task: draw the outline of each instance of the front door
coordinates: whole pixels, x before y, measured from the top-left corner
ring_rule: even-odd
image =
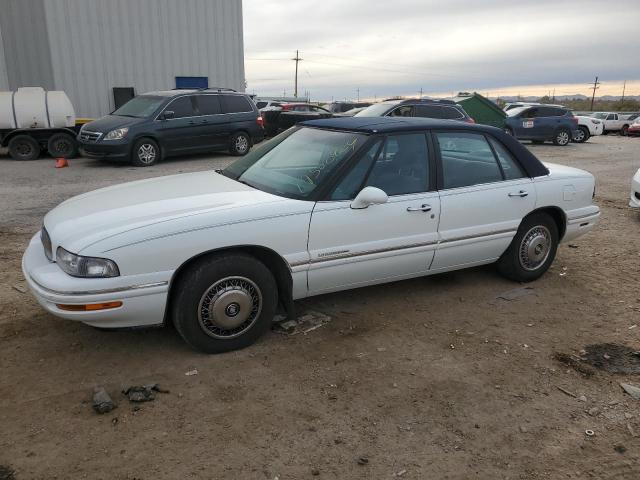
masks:
[[[440,188],[441,212],[439,228],[439,244],[431,270],[444,270],[487,263],[497,260],[509,245],[524,217],[535,208],[536,194],[533,183],[507,148],[492,136],[481,133],[457,132],[434,132],[436,150],[439,154],[442,176]]]
[[[175,99],[167,105],[156,121],[160,122],[157,129],[162,146],[168,153],[176,153],[194,151],[201,148],[201,132],[198,128],[196,121],[195,112],[191,96],[183,96]],[[172,112],[170,118],[164,118],[165,112]]]
[[[429,270],[437,243],[437,230],[440,213],[439,197],[435,189],[433,164],[429,160],[427,138],[424,133],[394,134],[378,139],[343,178],[326,200],[317,203],[312,214],[309,236],[309,256],[308,285],[310,295],[423,275]],[[388,202],[361,209],[351,208],[352,201],[365,186],[374,186],[384,191],[389,197]]]

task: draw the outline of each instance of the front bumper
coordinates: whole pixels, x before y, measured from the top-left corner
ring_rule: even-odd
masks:
[[[600,124],[591,124],[590,128],[589,128],[591,137],[592,136],[596,136],[604,134],[603,133],[604,126],[601,122]]]
[[[640,208],[640,170],[638,170],[632,179],[631,190],[629,206],[635,208]]]
[[[23,274],[32,293],[42,307],[54,315],[66,319],[78,321],[101,328],[114,328],[135,327],[159,325],[163,323],[168,294],[168,286],[171,272],[158,272],[153,274],[99,279],[87,279],[71,277],[61,270],[56,263],[49,261],[44,254],[43,246],[38,232],[31,240],[23,256],[22,263]],[[110,302],[121,301],[123,305],[115,309],[91,311],[69,311],[60,309],[57,305],[81,305]]]
[[[117,140],[104,142],[100,140],[96,142],[81,140],[78,136],[78,143],[82,153],[88,158],[122,160],[128,160],[130,153],[130,143],[126,140]]]

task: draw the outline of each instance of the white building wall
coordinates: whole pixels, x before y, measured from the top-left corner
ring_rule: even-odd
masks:
[[[134,87],[136,93],[175,88],[175,76],[207,76],[210,86],[228,87],[244,91],[244,67],[241,0],[44,0],[55,89],[66,91],[74,104],[78,117],[98,117],[113,110],[113,87]]]
[[[4,50],[2,38],[2,31],[0,25],[0,91],[8,91],[9,87],[6,64],[4,53]]]

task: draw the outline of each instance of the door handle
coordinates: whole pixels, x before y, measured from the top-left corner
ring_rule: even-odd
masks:
[[[512,192],[507,195],[510,197],[526,197],[529,195],[527,191],[523,190],[520,190],[520,191],[516,193]]]
[[[407,211],[410,212],[428,212],[432,210],[431,206],[427,204],[424,204],[419,207],[407,207]]]

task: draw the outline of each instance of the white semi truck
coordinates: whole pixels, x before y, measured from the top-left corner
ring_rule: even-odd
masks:
[[[78,131],[74,108],[66,93],[61,91],[46,91],[40,87],[24,87],[12,92],[0,92],[0,146],[8,148],[10,156],[17,160],[33,160],[39,158],[40,154],[45,151],[55,158],[72,158],[77,155],[78,149],[76,138]]]

